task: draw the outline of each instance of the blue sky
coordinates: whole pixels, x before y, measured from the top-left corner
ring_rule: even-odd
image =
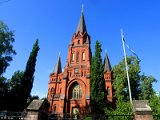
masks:
[[[39,39],[40,50],[38,56],[36,68],[34,85],[32,91],[32,95],[38,95],[41,97],[45,97],[47,94],[49,75],[52,72],[57,61],[58,55],[60,51],[63,68],[65,64],[67,56],[68,45],[70,42],[73,34],[76,30],[80,16],[82,3],[84,4],[84,12],[87,30],[91,37],[91,41],[92,53],[94,49],[95,41],[98,40],[102,43],[102,50],[103,48],[102,56],[104,56],[106,50],[111,62],[112,66],[116,65],[123,57],[123,53],[120,29],[123,28],[126,40],[129,45],[137,54],[141,60],[140,67],[141,65],[141,71],[148,75],[152,75],[159,81],[154,85],[154,89],[158,92],[160,92],[160,77],[159,73],[160,69],[160,57],[159,53],[160,49],[160,1],[158,0],[85,0],[48,0],[44,1],[40,0],[11,0],[8,2],[1,4],[1,2],[5,0],[0,0],[0,20],[4,21],[8,25],[11,30],[15,30],[15,40],[14,47],[17,53],[7,70],[5,76],[9,79],[15,70],[24,70],[25,66],[34,43],[37,38]],[[128,50],[127,55],[131,54]]]

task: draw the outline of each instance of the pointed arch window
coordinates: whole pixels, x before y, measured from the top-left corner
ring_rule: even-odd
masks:
[[[53,108],[54,112],[56,112],[56,105],[55,103]]]
[[[110,89],[111,88],[107,87],[107,96],[110,96]]]
[[[60,92],[61,94],[61,89],[63,88],[60,88]]]
[[[53,88],[50,89],[51,95],[53,91]]]
[[[79,62],[79,52],[77,52],[76,57],[76,61]]]
[[[72,53],[72,61],[74,61],[75,57],[74,53]]]
[[[82,90],[81,86],[77,83],[75,83],[72,87],[71,91],[72,89],[71,94],[71,99],[81,99],[82,97]]]
[[[51,89],[51,94],[54,94],[55,92],[55,88],[53,86]]]
[[[78,40],[77,44],[79,45],[80,44],[80,40]]]
[[[82,52],[82,60],[85,60],[85,52]]]

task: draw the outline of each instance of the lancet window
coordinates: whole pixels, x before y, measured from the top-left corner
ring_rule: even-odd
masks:
[[[82,97],[82,90],[81,86],[77,83],[75,83],[72,87],[71,91],[72,89],[71,94],[71,99],[81,99]]]

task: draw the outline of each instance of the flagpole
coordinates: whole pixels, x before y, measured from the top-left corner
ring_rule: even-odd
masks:
[[[122,42],[123,46],[124,53],[125,61],[126,71],[128,83],[129,94],[131,106],[132,106],[132,98],[131,94],[130,81],[128,72],[128,68],[127,61],[125,48],[124,43],[124,39],[123,30],[121,29]]]

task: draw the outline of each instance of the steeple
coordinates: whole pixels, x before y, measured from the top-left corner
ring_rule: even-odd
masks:
[[[111,69],[111,65],[107,54],[107,52],[104,60],[104,72],[109,71],[111,71],[112,67]]]
[[[76,35],[79,31],[80,33],[81,31],[82,35],[86,32],[87,32],[86,26],[84,18],[84,14],[83,5],[82,6],[82,10],[81,15],[78,26],[76,31]]]
[[[61,73],[62,73],[61,62],[60,58],[60,54],[59,54],[57,63],[54,68],[54,73],[58,74]]]

